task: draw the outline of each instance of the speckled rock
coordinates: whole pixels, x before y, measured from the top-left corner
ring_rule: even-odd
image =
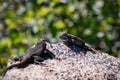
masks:
[[[20,69],[14,68],[9,70],[3,78],[3,80],[120,80],[120,59],[118,58],[116,58],[100,51],[96,51],[96,53],[92,53],[91,51],[84,50],[83,48],[79,48],[72,45],[67,44],[69,45],[62,43],[64,42],[58,42],[57,44],[53,44],[47,43],[47,49],[48,49],[56,55],[56,58],[54,59],[48,59],[43,62],[41,63],[43,64],[29,64],[27,67],[23,68],[18,68]]]

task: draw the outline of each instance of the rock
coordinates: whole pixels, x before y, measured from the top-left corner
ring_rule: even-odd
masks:
[[[96,51],[96,53],[90,52],[92,51],[87,51],[81,48],[76,47],[71,45],[67,45],[62,42],[57,42],[59,43],[53,44],[47,43],[47,49],[48,49],[55,54],[57,58],[53,59],[47,59],[41,64],[29,64],[27,67],[23,68],[14,68],[9,70],[3,78],[3,80],[120,80],[120,59],[109,55],[100,51]]]

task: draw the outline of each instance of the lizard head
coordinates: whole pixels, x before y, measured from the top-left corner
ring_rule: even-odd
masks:
[[[40,39],[42,40],[38,40],[35,46],[36,47],[39,49],[40,48],[41,48],[45,49],[46,47],[46,42],[45,44],[44,40]]]
[[[69,37],[67,33],[65,32],[61,32],[59,35],[60,40],[61,39],[65,39],[63,40],[68,39],[70,39],[67,37]]]

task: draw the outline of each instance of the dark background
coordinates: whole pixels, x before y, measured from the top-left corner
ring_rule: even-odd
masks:
[[[7,64],[7,60],[10,59],[14,58],[16,55],[20,55],[24,53],[29,48],[39,39],[43,37],[52,43],[56,43],[59,39],[58,36],[59,32],[60,32],[64,31],[77,36],[79,37],[96,49],[100,50],[114,56],[119,57],[120,57],[120,0],[0,0],[0,74],[2,74],[3,70]]]

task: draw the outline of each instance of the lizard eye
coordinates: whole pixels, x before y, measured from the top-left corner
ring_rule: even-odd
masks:
[[[74,41],[74,39],[70,39],[72,40],[73,43]]]

